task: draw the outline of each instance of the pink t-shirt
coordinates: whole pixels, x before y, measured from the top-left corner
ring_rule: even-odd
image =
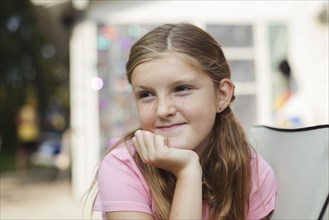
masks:
[[[137,166],[131,155],[135,153],[133,146],[130,143],[127,148],[125,144],[121,144],[104,157],[99,168],[98,179],[99,192],[98,192],[94,206],[94,210],[103,212],[103,219],[105,219],[105,212],[123,211],[138,212],[142,212],[147,213],[155,217],[155,206],[151,197],[149,187],[141,172]],[[253,220],[262,218],[269,214],[275,207],[275,200],[277,188],[277,183],[272,169],[260,155],[259,155],[252,158],[252,185],[250,197],[249,212],[248,210],[247,219]],[[208,206],[205,202],[203,205],[203,215],[202,219],[208,219]],[[257,168],[257,158],[258,160],[258,177],[255,171]]]

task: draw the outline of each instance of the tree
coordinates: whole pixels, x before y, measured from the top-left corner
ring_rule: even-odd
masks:
[[[59,62],[56,56],[56,49],[52,44],[48,43],[37,22],[36,12],[30,1],[12,0],[2,0],[0,3],[1,7],[0,20],[0,49],[1,53],[0,66],[0,139],[1,137],[0,171],[10,170],[14,169],[14,160],[18,144],[16,132],[16,115],[19,108],[23,103],[28,95],[35,96],[39,107],[38,111],[41,116],[41,129],[45,130],[52,129],[47,123],[46,116],[48,109],[55,99],[59,102],[64,111],[63,115],[67,118],[67,114],[69,110],[69,80],[68,67]]]

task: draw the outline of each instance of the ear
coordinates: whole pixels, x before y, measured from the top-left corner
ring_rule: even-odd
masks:
[[[234,90],[234,86],[232,81],[229,79],[225,78],[220,81],[219,86],[217,90],[217,113],[219,113],[223,111],[230,104],[233,94]]]

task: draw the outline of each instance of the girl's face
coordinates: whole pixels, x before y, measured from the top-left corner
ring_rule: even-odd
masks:
[[[216,114],[218,105],[216,93],[213,82],[209,76],[193,67],[180,56],[172,54],[160,58],[143,63],[137,66],[133,72],[132,77],[132,86],[136,98],[137,106],[141,128],[166,137],[167,141],[169,147],[193,150],[201,154],[209,142],[210,137]]]

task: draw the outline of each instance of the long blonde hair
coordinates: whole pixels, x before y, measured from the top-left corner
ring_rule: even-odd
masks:
[[[203,170],[203,200],[208,202],[210,213],[209,218],[214,219],[245,219],[248,209],[251,184],[251,148],[248,143],[244,131],[236,119],[229,106],[222,112],[217,114],[213,128],[210,142],[203,154],[200,158],[200,162]],[[207,74],[213,81],[216,88],[219,86],[219,82],[225,78],[231,78],[231,71],[220,45],[214,38],[200,28],[190,24],[181,23],[179,24],[166,24],[158,27],[148,33],[139,39],[132,47],[126,67],[128,81],[131,83],[131,79],[134,69],[140,64],[152,60],[169,53],[179,53],[189,58],[192,65]],[[143,163],[138,154],[135,154],[134,159],[141,170],[150,187],[152,198],[156,205],[156,210],[158,218],[168,220],[175,187],[176,179],[171,173]],[[133,131],[125,137],[126,140],[133,137]],[[234,101],[234,94],[231,100]]]

